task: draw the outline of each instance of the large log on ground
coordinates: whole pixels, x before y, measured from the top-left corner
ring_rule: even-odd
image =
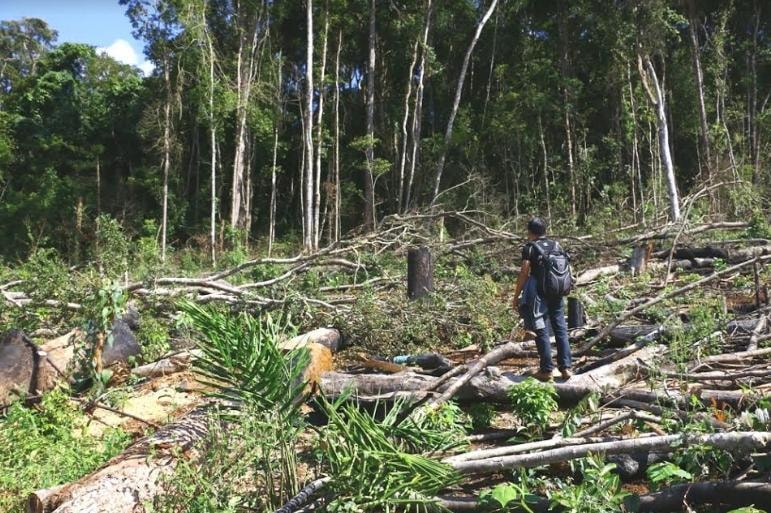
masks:
[[[344,393],[349,392],[363,400],[392,399],[399,397],[422,399],[425,395],[425,390],[430,388],[435,378],[413,373],[356,375],[333,372],[322,374],[319,385],[322,392],[329,397],[337,397]],[[647,347],[628,357],[584,374],[575,376],[567,382],[558,382],[553,385],[562,400],[571,402],[578,401],[592,391],[601,392],[605,389],[616,390],[626,384],[637,375],[637,360],[652,362],[662,354],[664,347],[659,345]],[[524,380],[528,377],[511,373],[501,373],[496,367],[488,367],[485,371],[475,376],[457,390],[453,397],[462,400],[476,400],[507,401],[507,394],[511,386]],[[449,389],[455,387],[457,377],[443,383],[436,391],[440,394]]]
[[[132,513],[144,510],[144,503],[151,500],[161,492],[161,477],[170,474],[180,457],[194,457],[194,446],[208,434],[210,423],[206,408],[202,407],[195,410],[173,423],[163,427],[155,433],[136,442],[120,455],[114,458],[97,471],[69,484],[35,492],[28,497],[27,513],[76,513],[89,512]]]

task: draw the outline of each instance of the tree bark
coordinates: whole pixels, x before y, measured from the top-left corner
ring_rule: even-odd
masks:
[[[432,201],[432,205],[435,203],[440,191],[441,179],[443,174],[447,152],[452,138],[454,121],[458,111],[461,99],[465,78],[472,54],[484,27],[497,6],[498,0],[493,0],[478,24],[473,37],[465,54],[457,84],[453,104],[445,131],[443,145],[438,160],[434,181]]]

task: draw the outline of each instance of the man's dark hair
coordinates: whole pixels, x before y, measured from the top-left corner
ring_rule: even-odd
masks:
[[[528,222],[527,227],[528,232],[540,237],[546,234],[546,230],[547,226],[544,220],[538,217],[534,217]]]

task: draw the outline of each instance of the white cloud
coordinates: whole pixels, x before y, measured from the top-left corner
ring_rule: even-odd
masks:
[[[99,47],[96,49],[97,53],[103,53],[124,64],[139,67],[143,74],[149,75],[154,68],[153,64],[142,57],[136,52],[130,43],[123,39],[117,39],[109,47]]]

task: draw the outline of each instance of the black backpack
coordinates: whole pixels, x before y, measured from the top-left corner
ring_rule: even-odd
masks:
[[[536,282],[539,295],[548,300],[555,300],[563,297],[569,294],[573,286],[573,279],[570,266],[570,257],[555,241],[553,249],[547,250],[535,243],[532,244],[538,253],[537,264],[534,274],[536,278]]]

